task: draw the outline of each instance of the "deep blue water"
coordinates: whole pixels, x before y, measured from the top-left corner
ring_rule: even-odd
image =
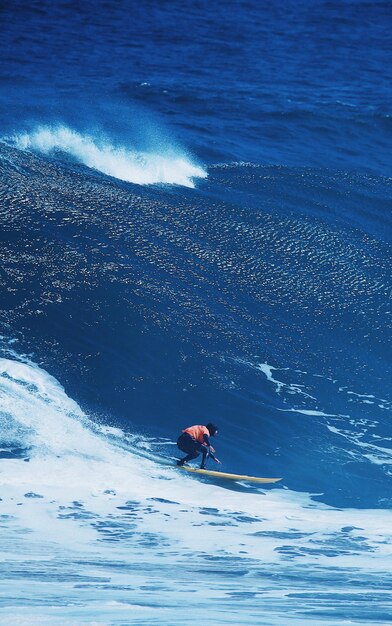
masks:
[[[392,618],[386,595],[391,466],[391,105],[390,2],[81,2],[12,2],[2,4],[0,96],[1,354],[0,460],[4,478],[0,491],[4,535],[9,541],[6,581],[11,581],[0,607],[5,624],[17,606],[14,624],[21,624],[31,605],[21,590],[27,582],[37,581],[35,623],[110,624],[188,624],[188,612],[175,613],[185,584],[189,607],[204,606],[215,623],[385,623]],[[165,462],[182,427],[209,421],[219,424],[216,446],[226,472],[283,477],[282,483],[261,493],[245,485],[203,482],[181,477]],[[37,569],[34,562],[60,551],[62,564]],[[73,519],[78,545],[69,547],[64,524]],[[208,561],[208,578],[197,586],[191,564],[203,575]],[[131,573],[144,545],[142,574]],[[95,606],[96,587],[108,602]],[[14,569],[28,550],[23,572]],[[259,577],[269,592],[261,597]],[[369,597],[378,610],[368,612]],[[141,610],[139,622],[129,614]],[[222,612],[223,595],[230,609]]]

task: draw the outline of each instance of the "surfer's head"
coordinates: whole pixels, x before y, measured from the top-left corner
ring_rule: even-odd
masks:
[[[218,429],[216,425],[212,423],[208,423],[206,426],[210,434],[210,436],[215,436],[218,431]]]

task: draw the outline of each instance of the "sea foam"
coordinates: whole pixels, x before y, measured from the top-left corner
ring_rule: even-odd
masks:
[[[172,148],[159,149],[155,151],[137,151],[121,145],[115,145],[106,137],[80,133],[70,128],[61,125],[56,127],[46,126],[39,126],[34,131],[17,135],[11,139],[18,149],[37,151],[46,155],[56,151],[65,153],[78,161],[91,168],[118,179],[142,185],[162,183],[167,184],[174,184],[189,187],[194,187],[193,178],[204,178],[208,175],[203,168],[193,163],[181,150]]]
[[[380,613],[385,614],[389,597],[383,586],[388,586],[391,518],[389,511],[337,509],[312,501],[308,495],[286,489],[238,491],[181,475],[178,470],[140,457],[135,449],[119,446],[86,415],[55,378],[34,363],[0,358],[0,438],[8,420],[26,449],[27,459],[2,459],[0,478],[2,537],[0,553],[4,567],[2,590],[5,600],[0,609],[0,622],[10,624],[95,624],[91,617],[98,613],[101,625],[118,622],[119,613],[141,606],[142,618],[134,623],[153,623],[158,610],[160,623],[189,624],[187,614],[197,612],[201,601],[211,603],[214,623],[220,626],[249,624],[249,615],[255,616],[255,623],[269,611],[271,618],[266,624],[277,626],[285,622],[283,612],[307,611],[306,622],[317,625],[319,610],[328,610],[332,598],[334,612],[363,611],[363,598],[376,596]],[[330,592],[331,581],[339,582],[339,592]],[[187,602],[178,602],[178,597],[185,593]],[[314,595],[307,597],[304,610],[303,598],[311,590]]]

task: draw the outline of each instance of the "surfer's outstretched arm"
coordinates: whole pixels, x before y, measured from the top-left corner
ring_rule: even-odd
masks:
[[[205,462],[208,458],[212,458],[215,462],[221,464],[221,463],[213,453],[215,451],[211,444],[210,440],[208,436],[209,435],[204,434],[203,437],[204,442],[207,447],[208,453],[205,459],[203,457],[202,468],[204,468]]]
[[[221,462],[210,450],[208,457],[212,458],[216,463],[221,464]]]

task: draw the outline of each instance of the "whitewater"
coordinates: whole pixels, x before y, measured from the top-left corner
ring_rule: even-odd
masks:
[[[113,146],[108,138],[99,133],[94,136],[83,134],[65,126],[39,127],[30,132],[8,138],[8,142],[20,149],[36,151],[45,154],[58,153],[73,157],[77,161],[108,175],[112,176],[118,179],[139,184],[176,184],[194,188],[193,178],[204,178],[207,174],[201,167],[193,164],[178,148],[170,147],[164,152],[160,150],[156,152],[142,152],[119,146]]]
[[[67,394],[57,381],[34,363],[2,358],[0,364],[2,433],[6,422],[9,440],[25,451],[25,459],[3,459],[1,475],[3,594],[13,598],[1,612],[3,624],[62,624],[67,607],[67,624],[143,624],[152,623],[191,624],[194,620],[193,612],[208,610],[207,623],[228,624],[282,624],[288,610],[293,623],[303,623],[309,614],[329,623],[361,624],[371,617],[372,623],[385,624],[390,605],[391,514],[386,511],[338,509],[313,503],[309,494],[300,494],[286,489],[256,490],[245,485],[233,490],[223,485],[206,484],[183,476],[176,469],[157,463],[153,441],[145,441],[141,451],[120,431],[95,424]],[[27,575],[32,578],[27,589],[17,583]],[[368,603],[377,601],[377,609]]]

